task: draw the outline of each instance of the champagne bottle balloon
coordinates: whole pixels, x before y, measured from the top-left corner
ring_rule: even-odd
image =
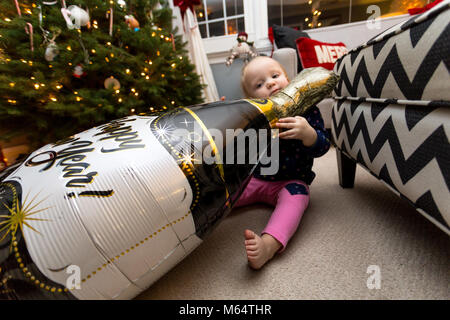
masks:
[[[247,99],[232,101],[223,101],[180,108],[157,115],[131,116],[113,121],[40,148],[32,153],[22,162],[4,170],[0,175],[0,298],[15,299],[131,299],[149,287],[203,242],[219,223],[231,210],[258,164],[262,169],[273,170],[277,154],[271,147],[276,137],[272,128],[277,119],[304,114],[311,107],[329,94],[337,82],[337,77],[333,72],[320,68],[311,68],[303,71],[284,89],[268,99]]]

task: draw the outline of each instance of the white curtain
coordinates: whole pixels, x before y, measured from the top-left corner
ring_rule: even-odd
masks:
[[[175,17],[174,18],[173,24],[178,27],[178,34],[182,34],[184,42],[187,42],[187,48],[190,60],[195,66],[196,72],[199,76],[202,84],[206,85],[202,92],[205,102],[212,102],[220,100],[212,72],[203,44],[200,32],[198,27],[197,20],[191,9],[187,9],[184,16],[184,22],[182,18],[179,7],[174,7],[171,0],[170,3]]]

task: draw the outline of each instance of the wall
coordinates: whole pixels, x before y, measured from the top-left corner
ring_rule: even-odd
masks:
[[[374,28],[372,29],[367,26],[368,22],[367,21],[363,21],[345,24],[323,28],[319,28],[306,31],[310,36],[313,39],[325,42],[342,42],[346,45],[348,49],[352,49],[360,45],[393,26],[410,18],[408,14],[398,16],[380,19],[375,21],[379,22],[379,28]]]
[[[244,64],[242,59],[235,59],[232,65],[228,68],[225,64],[225,59],[223,63],[212,64],[211,67],[217,88],[219,93],[219,97],[225,96],[227,100],[231,100],[240,99],[244,96],[240,87],[240,82],[241,70]]]

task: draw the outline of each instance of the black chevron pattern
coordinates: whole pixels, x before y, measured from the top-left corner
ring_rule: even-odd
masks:
[[[357,52],[363,49],[363,48],[372,46],[381,41],[386,40],[397,35],[400,30],[407,30],[417,25],[424,23],[424,21],[429,21],[433,18],[439,15],[443,12],[449,9],[450,4],[448,0],[441,3],[441,4],[435,7],[431,10],[429,10],[422,14],[414,16],[407,20],[395,26],[390,28],[386,31],[385,31],[383,36],[378,35],[372,38],[365,43],[349,51],[349,55],[353,52]],[[341,63],[342,57],[336,61],[336,65],[337,64]],[[354,61],[352,59],[352,64]],[[412,37],[415,35],[411,35]]]
[[[337,60],[334,71],[339,74],[341,79],[334,91],[335,101],[332,111],[332,134],[337,150],[344,153],[369,170],[374,176],[383,181],[412,204],[426,217],[450,235],[450,145],[449,141],[450,99],[450,0],[444,0],[441,4],[426,12],[397,25],[370,40]]]
[[[411,32],[409,33],[412,45],[415,47],[419,41],[423,36],[433,22],[434,20],[435,19],[431,19],[426,21],[425,22],[418,25],[414,30],[414,32]]]
[[[414,201],[410,199],[409,194],[402,194],[401,189],[402,185],[396,185],[391,178],[394,172],[400,176],[401,182],[404,186],[411,181],[415,183],[422,183],[414,180],[431,161],[436,161],[439,169],[432,173],[437,179],[444,180],[447,190],[447,196],[450,196],[450,144],[444,128],[446,118],[436,124],[435,118],[427,122],[427,118],[433,111],[438,112],[439,108],[427,108],[425,113],[423,107],[417,106],[405,106],[393,105],[386,103],[373,103],[357,101],[336,100],[332,113],[332,134],[337,147],[352,157],[359,163],[371,171],[375,176],[384,181],[394,189],[398,190],[401,194],[416,206],[431,216],[445,228],[450,231],[449,225],[443,217],[450,214],[449,208],[439,208],[430,189],[426,186],[421,186],[424,191],[422,195]],[[410,131],[419,123],[428,123],[431,129],[420,131],[428,134],[422,139],[414,135],[413,138],[423,142],[418,143],[413,153],[406,157],[402,150],[402,142],[409,133],[404,130]],[[367,123],[368,115],[372,121],[376,120],[384,112],[385,121],[376,133],[376,137],[370,137],[374,127],[372,123]],[[381,156],[388,161],[391,155],[396,165],[386,163],[378,170],[371,164]],[[389,146],[390,155],[386,157],[381,153],[386,152],[385,144]],[[386,111],[397,109],[387,117]],[[412,114],[415,118],[406,125]],[[369,162],[364,160],[363,153],[367,155]],[[403,115],[399,115],[399,108],[403,109]],[[401,121],[406,124],[402,126],[398,126]],[[354,145],[359,141],[358,147]]]
[[[450,73],[450,50],[438,55],[434,47],[442,46],[437,41],[429,52],[420,66],[413,80],[411,82],[402,65],[396,45],[392,47],[384,63],[381,67],[373,84],[369,75],[364,56],[360,61],[352,82],[350,79],[345,68],[339,73],[342,80],[335,91],[337,95],[341,95],[346,94],[352,96],[358,96],[358,88],[360,81],[362,81],[370,97],[381,98],[381,93],[387,80],[388,76],[392,74],[396,82],[404,97],[409,100],[421,100],[425,88],[424,84],[427,84],[439,65],[443,61]],[[439,40],[444,41],[450,41],[450,24],[446,29],[446,33],[442,34]],[[343,92],[342,84],[344,84],[348,92]],[[450,45],[445,47],[450,49]]]
[[[415,152],[406,159],[402,151],[400,141],[391,116],[387,119],[372,143],[364,116],[364,113],[361,113],[352,131],[345,111],[337,123],[335,110],[333,110],[332,117],[334,133],[335,138],[342,136],[342,129],[351,149],[359,135],[362,135],[367,153],[371,162],[375,159],[386,142],[390,145],[395,162],[403,184],[407,183],[413,177],[434,158],[438,163],[448,187],[450,191],[450,144],[446,135],[443,124],[438,125],[429,137],[424,140],[424,142],[417,147]],[[373,104],[362,106],[370,111],[380,106]],[[354,107],[357,102],[352,102],[350,108]]]
[[[388,36],[379,41],[372,41],[371,46],[363,46],[358,50],[353,50],[336,62],[334,70],[340,75],[341,79],[334,92],[338,96],[366,97],[379,98],[396,98],[410,100],[422,100],[425,88],[429,86],[430,79],[434,76],[437,69],[443,65],[450,73],[450,10],[442,11],[444,18],[430,14],[430,18],[418,24],[410,23],[407,29],[395,36],[402,38],[402,42],[391,41],[392,36]],[[410,65],[404,65],[401,58],[406,55],[415,56],[417,51],[425,55],[419,65],[413,67],[417,69],[411,81],[407,71]],[[390,75],[394,79],[399,91],[396,96],[382,97],[382,93],[385,88],[387,79]],[[419,45],[420,40],[429,38],[433,35],[434,40],[428,47],[424,48],[424,41]],[[379,67],[376,76],[373,81],[374,63]],[[409,41],[411,46],[405,46],[404,41]],[[445,28],[441,25],[444,20],[446,24]],[[360,91],[362,86],[366,91]],[[372,68],[368,68],[369,63]]]

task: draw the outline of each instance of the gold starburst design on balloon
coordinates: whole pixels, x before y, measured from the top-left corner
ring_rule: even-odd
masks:
[[[5,229],[6,231],[0,241],[0,242],[4,240],[9,233],[14,237],[19,227],[24,236],[24,226],[25,226],[36,232],[41,234],[27,222],[32,221],[49,221],[48,219],[36,218],[31,217],[31,216],[48,209],[51,207],[35,210],[41,203],[48,198],[43,199],[34,205],[34,203],[39,192],[32,200],[28,202],[28,194],[24,201],[22,206],[20,206],[18,198],[16,198],[16,202],[9,208],[4,202],[3,204],[7,209],[11,215],[0,215],[3,221],[0,222],[0,226],[4,225],[0,230],[0,235]]]

